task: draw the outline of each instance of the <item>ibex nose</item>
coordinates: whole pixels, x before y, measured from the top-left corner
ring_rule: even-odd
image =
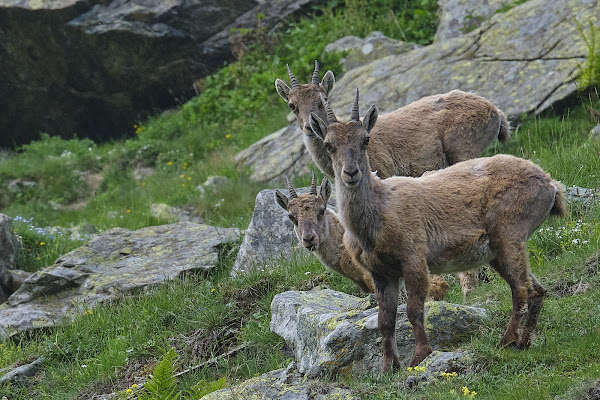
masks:
[[[351,178],[357,175],[359,171],[359,169],[356,169],[351,172],[350,172],[346,170],[342,171],[347,175],[351,177]]]
[[[316,243],[316,235],[312,234],[303,237],[303,240],[305,247],[314,247],[314,246]]]

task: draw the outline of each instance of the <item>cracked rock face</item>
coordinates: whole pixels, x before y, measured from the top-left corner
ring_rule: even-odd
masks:
[[[328,98],[339,120],[348,120],[357,87],[360,91],[360,108],[363,114],[373,102],[379,107],[381,113],[392,111],[428,95],[448,92],[454,89],[473,92],[486,98],[500,108],[513,121],[525,114],[536,114],[577,91],[572,79],[577,72],[577,66],[585,61],[587,49],[574,21],[591,21],[600,27],[600,0],[530,0],[506,12],[493,14],[472,32],[398,55],[390,55],[349,71],[337,81]],[[258,171],[251,179],[265,182],[282,175],[304,170],[310,158],[302,142],[302,131],[293,124],[265,138],[243,152],[253,154],[255,162],[245,156],[246,164]],[[280,78],[287,80],[287,74],[282,69]],[[322,65],[321,70],[325,71],[328,66]]]
[[[271,304],[272,319],[271,330],[283,337],[288,345],[293,351],[299,372],[309,377],[323,375],[350,374],[354,375],[381,371],[382,360],[381,338],[377,325],[377,307],[372,309],[368,298],[364,299],[327,289],[303,292],[289,291],[276,295]],[[441,302],[427,302],[425,308],[425,326],[430,343],[435,350],[453,350],[456,345],[477,332],[486,318],[485,309]],[[406,304],[400,304],[397,314],[396,331],[400,362],[407,365],[411,358],[414,350],[414,339],[412,333],[412,327],[406,316]]]
[[[4,122],[0,146],[37,140],[40,131],[71,136],[76,132],[78,136],[105,139],[120,135],[140,119],[159,110],[171,108],[195,95],[193,83],[233,58],[229,41],[233,28],[254,28],[258,23],[257,15],[263,14],[262,24],[270,29],[289,15],[306,9],[319,0],[279,0],[275,2],[251,0],[1,0],[0,5],[0,55],[0,119]]]
[[[232,228],[220,228],[188,222],[149,227],[134,231],[121,228],[115,228],[105,232],[85,245],[70,252],[58,259],[54,265],[37,272],[25,280],[19,289],[12,294],[6,303],[0,305],[0,340],[28,330],[50,326],[65,319],[69,319],[96,304],[119,296],[138,292],[188,273],[200,273],[212,270],[218,262],[220,251],[239,240],[240,231]]]

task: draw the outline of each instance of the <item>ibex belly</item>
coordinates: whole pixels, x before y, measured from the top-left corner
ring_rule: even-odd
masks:
[[[433,257],[428,257],[428,264],[430,272],[440,274],[458,272],[476,268],[488,264],[495,257],[490,247],[489,238],[485,235],[481,235],[478,239],[465,245],[458,249],[454,248],[447,248],[439,254]]]

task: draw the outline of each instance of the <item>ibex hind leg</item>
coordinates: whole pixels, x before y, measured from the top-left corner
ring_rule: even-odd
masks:
[[[535,329],[547,291],[537,280],[533,274],[529,271],[529,277],[532,284],[532,289],[529,293],[528,300],[528,313],[526,322],[521,335],[521,339],[518,345],[519,348],[528,348],[531,344],[531,336]]]
[[[500,249],[496,251],[496,259],[491,261],[491,265],[509,285],[511,289],[513,309],[510,321],[499,345],[504,348],[510,346],[517,348],[521,347],[521,336],[522,330],[526,323],[528,317],[529,307],[528,303],[530,294],[533,290],[531,281],[529,275],[527,253],[525,249],[525,243],[514,243],[508,246],[504,246]]]

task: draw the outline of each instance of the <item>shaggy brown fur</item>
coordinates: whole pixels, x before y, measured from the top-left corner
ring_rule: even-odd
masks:
[[[367,151],[371,165],[381,179],[393,176],[420,176],[427,171],[440,169],[461,161],[481,156],[484,149],[497,137],[501,141],[507,140],[510,136],[509,124],[504,113],[483,97],[458,90],[454,90],[448,93],[425,97],[389,113],[379,116],[377,124],[371,132],[371,144]],[[297,121],[304,132],[304,141],[313,159],[321,171],[333,180],[334,173],[329,156],[318,137],[313,133],[309,123],[309,114],[314,113],[325,121],[327,117],[319,96],[323,94],[326,100],[336,81],[331,71],[327,71],[320,83],[318,65],[316,60],[312,83],[299,85],[288,67],[292,88],[279,78],[275,82],[277,91],[296,115]]]
[[[487,100],[475,94],[455,90],[448,93],[425,97],[388,114],[381,115],[376,126],[372,128],[370,145],[367,151],[371,166],[381,179],[393,176],[421,176],[424,172],[444,168],[455,163],[480,156],[486,147],[497,137],[501,141],[507,140],[510,136],[509,124],[504,113]],[[320,99],[321,94],[326,98],[336,82],[332,71],[327,71],[320,84],[318,64],[315,60],[315,68],[311,83],[299,85],[288,67],[288,71],[292,85],[291,89],[279,78],[275,83],[277,91],[295,114],[299,125],[304,131],[304,142],[315,163],[324,174],[333,179],[334,173],[330,158],[321,141],[312,131],[308,120],[311,113],[317,114],[322,120],[326,120],[326,114]],[[475,286],[477,281],[474,273],[464,272],[459,274],[459,280],[465,297]]]
[[[325,178],[317,195],[316,184],[313,174],[313,180],[310,193],[297,196],[290,184],[290,199],[277,189],[275,193],[276,202],[288,212],[288,216],[294,225],[294,230],[301,244],[313,253],[323,265],[355,282],[364,292],[375,293],[375,288],[371,273],[359,265],[354,265],[349,254],[344,248],[343,239],[344,229],[335,213],[327,207],[327,202],[331,194],[331,187],[329,181]]]
[[[294,225],[294,230],[300,243],[317,257],[321,263],[330,269],[354,281],[364,292],[375,293],[375,288],[371,273],[359,264],[355,264],[343,244],[344,228],[334,211],[327,208],[327,202],[331,194],[331,186],[328,179],[324,178],[318,194],[317,193],[315,177],[313,172],[313,179],[309,193],[298,195],[290,184],[290,199],[277,189],[275,193],[275,198],[278,205],[288,212],[288,216]],[[440,277],[432,276],[429,294],[429,299],[440,300],[445,297],[449,289],[449,285]]]
[[[398,303],[399,279],[404,279],[407,293],[407,316],[412,325],[416,346],[410,366],[417,366],[431,351],[424,328],[424,303],[428,288],[428,272],[445,273],[474,268],[489,263],[511,287],[513,306],[512,316],[500,345],[528,348],[543,303],[546,291],[529,270],[526,240],[550,214],[564,216],[567,212],[563,186],[532,162],[507,155],[468,160],[420,178],[396,177],[382,180],[372,173],[367,154],[370,133],[377,119],[377,107],[371,106],[361,123],[358,116],[358,91],[350,122],[333,122],[328,125],[315,114],[311,114],[310,121],[313,132],[323,139],[334,167],[337,202],[340,219],[345,228],[344,243],[355,263],[362,265],[373,274],[379,306],[378,325],[382,336],[384,372],[399,365],[395,337],[396,312]]]

